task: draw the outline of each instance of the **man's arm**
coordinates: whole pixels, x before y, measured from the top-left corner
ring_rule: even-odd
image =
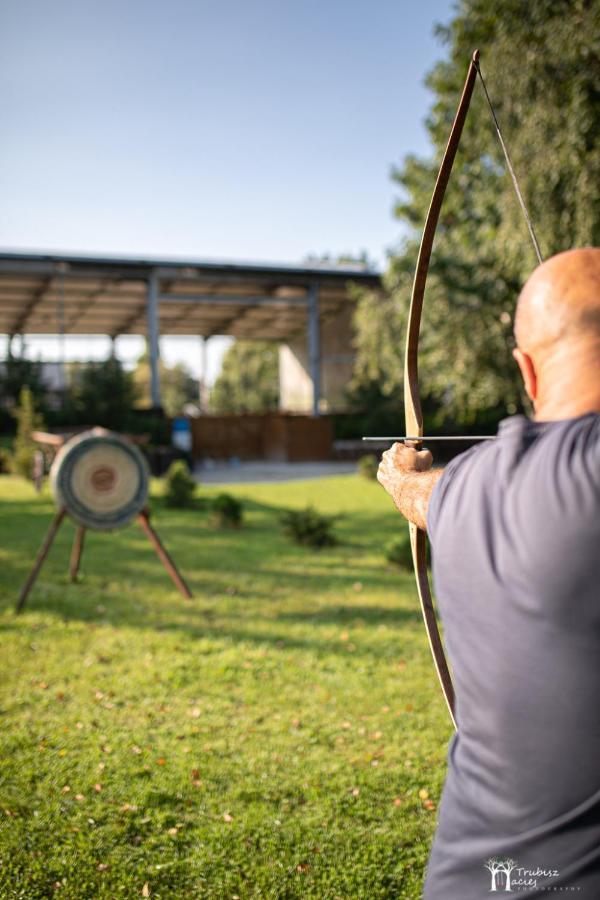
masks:
[[[431,470],[432,458],[430,451],[426,450],[418,451],[412,447],[396,442],[389,450],[384,453],[378,470],[377,479],[391,497],[398,510],[410,521],[426,532],[427,526],[427,514],[430,496],[435,485],[443,473],[443,469]]]

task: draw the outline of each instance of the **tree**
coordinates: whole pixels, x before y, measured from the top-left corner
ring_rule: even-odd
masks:
[[[31,480],[33,476],[33,468],[35,452],[38,448],[32,437],[32,433],[37,430],[42,430],[44,426],[41,415],[36,411],[32,391],[27,385],[20,390],[19,403],[13,414],[17,424],[17,431],[13,446],[13,452],[10,461],[10,467],[14,473]]]
[[[41,363],[20,357],[8,356],[3,365],[0,377],[0,404],[9,408],[15,406],[19,401],[21,390],[25,385],[29,388],[32,396],[39,408],[42,404],[46,393],[46,388],[43,382],[41,372]]]
[[[198,382],[184,365],[179,363],[173,366],[167,366],[161,359],[159,366],[160,389],[162,406],[167,415],[171,417],[181,414],[185,404],[197,402],[199,389]],[[151,395],[150,390],[151,378],[148,354],[144,353],[139,359],[133,374],[138,396],[138,405],[147,406],[151,405]]]
[[[222,369],[210,394],[210,405],[212,410],[218,413],[237,412],[262,412],[278,408],[279,391],[278,349],[276,343],[264,341],[236,341],[228,349],[223,359]]]
[[[427,124],[433,150],[431,159],[408,157],[392,176],[401,193],[394,211],[407,234],[384,274],[384,297],[363,291],[356,313],[357,357],[353,389],[374,380],[381,382],[386,397],[401,391],[404,333],[418,241],[472,50],[481,47],[481,65],[545,256],[575,246],[600,243],[600,212],[596,200],[600,171],[600,106],[597,86],[600,81],[600,5],[597,0],[475,0],[461,0],[452,24],[436,31],[448,49],[447,58],[436,65],[426,79],[434,97]],[[420,361],[423,388],[434,397],[443,415],[468,422],[486,410],[515,412],[524,402],[517,371],[511,359],[513,311],[520,286],[536,262],[479,83],[473,98],[439,222],[424,309]]]
[[[72,408],[72,414],[76,421],[117,429],[125,428],[131,412],[137,400],[137,392],[132,373],[126,371],[117,357],[112,357],[102,362],[92,362],[72,367],[71,373],[71,383],[69,395],[69,404]]]

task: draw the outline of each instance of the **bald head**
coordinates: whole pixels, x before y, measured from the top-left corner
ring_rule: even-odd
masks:
[[[582,248],[559,253],[540,265],[533,273],[526,283],[519,298],[515,323],[515,335],[518,346],[529,352],[546,349],[552,351],[554,343],[561,340],[597,340],[600,336],[600,248]]]
[[[558,416],[571,413],[572,404],[568,399],[584,392],[588,396],[594,392],[593,408],[600,407],[600,248],[582,248],[561,253],[547,260],[536,269],[526,283],[519,297],[515,321],[515,334],[517,345],[515,356],[523,374],[526,388],[539,414],[541,406],[558,408]]]

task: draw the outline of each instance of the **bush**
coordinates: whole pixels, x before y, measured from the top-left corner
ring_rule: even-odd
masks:
[[[165,477],[166,484],[165,495],[165,500],[168,506],[180,508],[187,507],[192,505],[196,488],[196,484],[189,471],[187,464],[182,460],[176,460],[170,466]]]
[[[35,454],[38,448],[31,435],[33,431],[43,429],[43,421],[39,413],[35,409],[33,395],[29,387],[25,386],[21,390],[19,397],[19,404],[13,413],[17,423],[17,431],[10,460],[10,467],[13,472],[29,480],[33,480],[33,468]]]
[[[390,563],[402,569],[412,570],[413,566],[410,540],[407,527],[406,534],[398,537],[391,541],[386,547],[386,560]]]
[[[358,471],[359,475],[367,479],[372,480],[376,480],[379,463],[378,459],[375,454],[368,454],[361,457],[358,461]]]
[[[311,505],[303,510],[286,511],[280,518],[284,533],[297,543],[303,545],[317,548],[336,545],[338,542],[333,532],[333,524],[340,516],[327,516],[320,513]]]
[[[220,527],[230,527],[235,528],[240,527],[242,523],[243,513],[242,503],[230,494],[223,493],[216,496],[212,503],[212,508],[213,518],[216,524]]]
[[[113,356],[105,360],[72,365],[71,371],[71,383],[65,411],[73,421],[123,431],[137,398],[137,392],[132,373],[124,369],[122,363]]]
[[[11,455],[9,451],[4,448],[0,447],[0,474],[10,473],[11,469]]]
[[[401,535],[390,542],[386,548],[386,560],[390,563],[401,568],[409,571],[413,571],[413,564],[409,533],[407,525],[405,534]],[[427,546],[427,562],[429,568],[431,565],[431,556],[430,545],[428,541]]]

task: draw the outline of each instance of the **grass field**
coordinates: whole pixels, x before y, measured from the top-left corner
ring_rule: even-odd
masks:
[[[387,568],[382,546],[404,526],[377,484],[349,476],[305,483],[243,486],[231,490],[244,501],[245,527],[239,531],[215,530],[205,507],[184,511],[166,509],[157,494],[153,499],[153,521],[189,581],[195,597],[187,603],[176,592],[137,526],[116,534],[89,534],[79,584],[68,584],[67,567],[73,525],[65,524],[23,614],[16,618],[11,608],[54,509],[48,493],[37,498],[29,484],[7,476],[0,478],[1,649],[0,898],[252,898],[418,898],[441,787],[450,728],[429,656],[412,576]],[[337,527],[341,545],[317,552],[297,547],[280,533],[278,513],[308,503],[343,516]]]

